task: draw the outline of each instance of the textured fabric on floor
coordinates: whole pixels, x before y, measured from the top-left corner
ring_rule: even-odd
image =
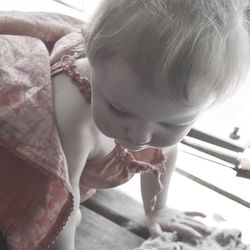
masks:
[[[250,250],[250,245],[247,245],[241,242],[241,233],[239,230],[229,229],[214,229],[211,234],[201,239],[196,239],[188,237],[181,237],[174,233],[170,233],[164,232],[162,236],[154,239],[149,239],[144,242],[139,248],[133,250],[192,250],[196,249],[201,250]]]

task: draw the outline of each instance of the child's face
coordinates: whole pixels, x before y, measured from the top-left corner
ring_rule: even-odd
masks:
[[[113,57],[107,62],[101,65],[91,65],[91,78],[93,95],[92,104],[92,113],[94,121],[99,130],[108,137],[115,138],[125,147],[131,150],[139,150],[148,147],[169,147],[181,141],[183,137],[187,134],[202,108],[202,105],[198,105],[194,108],[186,107],[170,98],[164,101],[151,93],[145,88],[136,75],[120,57]]]

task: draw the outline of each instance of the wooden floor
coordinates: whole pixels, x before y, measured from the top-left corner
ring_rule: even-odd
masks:
[[[82,222],[77,231],[76,242],[76,250],[88,249],[89,250],[130,250],[139,247],[144,240],[149,237],[149,235],[144,223],[142,206],[125,194],[117,190],[103,190],[97,192],[95,196],[86,201],[81,208],[83,216]]]
[[[134,182],[125,184],[132,187],[136,196],[131,195],[132,191],[128,193],[127,188],[123,186],[114,189],[100,190],[91,198],[82,205],[83,220],[77,231],[76,250],[93,249],[100,250],[122,250],[133,249],[140,246],[143,241],[149,237],[148,231],[145,225],[143,208],[141,203],[138,199],[140,195],[139,188],[133,185],[138,185],[138,176],[136,176]],[[222,228],[236,228],[242,230],[242,242],[250,244],[250,238],[249,234],[250,226],[250,217],[249,208],[223,195],[188,178],[177,171],[174,174],[169,203],[172,206],[183,211],[186,210],[192,210],[205,212],[208,216],[207,218],[202,220],[205,224]],[[177,197],[174,197],[174,189],[178,185],[175,194],[178,194],[182,188],[185,189],[179,197],[179,205],[176,201]],[[180,187],[179,183],[184,185]],[[238,196],[236,191],[235,196]],[[193,197],[188,198],[188,195]]]
[[[131,250],[140,246],[144,240],[150,236],[145,225],[143,208],[140,202],[116,188],[115,189],[99,190],[92,198],[81,204],[81,209],[83,217],[82,221],[76,232],[76,243],[75,241],[76,250]],[[244,217],[246,226],[249,228],[249,219],[244,214],[244,210],[238,210],[241,208],[236,206],[234,207],[236,215],[241,221],[240,214],[236,214],[240,211]],[[4,240],[0,237],[0,250],[7,250]],[[244,243],[249,243],[250,241],[245,241],[250,238],[246,228],[245,232]],[[217,197],[214,204],[210,204],[213,210],[215,206],[215,202],[219,204],[222,197]],[[234,204],[223,202],[226,206]],[[207,190],[210,195],[214,193],[211,191]],[[229,209],[229,207],[225,207],[221,209]],[[206,196],[209,200],[212,197]],[[182,202],[187,203],[186,200]],[[189,187],[186,188],[190,191]]]

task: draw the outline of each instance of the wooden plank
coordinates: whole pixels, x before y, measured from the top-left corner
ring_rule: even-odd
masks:
[[[145,223],[145,217],[143,208],[141,204],[133,199],[129,196],[122,192],[118,190],[112,189],[107,189],[105,190],[98,190],[96,194],[84,203],[84,207],[85,206],[99,214],[114,222],[133,233],[145,239],[150,237],[148,230]]]
[[[236,152],[241,152],[244,150],[244,146],[234,141],[228,139],[227,141],[225,138],[221,138],[215,135],[208,132],[205,132],[195,128],[192,128],[187,135],[189,136],[215,145],[226,148],[227,149],[232,150]]]
[[[213,157],[184,145],[180,145],[180,149],[183,151],[179,155],[177,161],[177,172],[202,184],[206,186],[243,205],[249,208],[250,206],[249,179],[241,178],[236,176],[236,172],[229,167],[221,161]]]
[[[144,240],[138,236],[130,232],[124,228],[96,213],[81,205],[82,216],[83,215],[82,221],[77,230],[76,235],[76,250],[88,249],[89,250],[130,250],[140,246]]]

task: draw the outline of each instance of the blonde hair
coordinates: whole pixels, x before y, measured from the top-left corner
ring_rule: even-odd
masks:
[[[246,76],[249,64],[248,25],[246,16],[248,4],[246,0],[103,0],[92,19],[86,33],[85,40],[86,52],[90,62],[94,64],[103,62],[112,56],[117,55],[124,59],[149,90],[154,92],[157,96],[164,97],[165,93],[171,94],[177,100],[192,106],[193,95],[200,95],[202,100],[213,98],[214,102],[218,101],[228,93],[233,91]]]

